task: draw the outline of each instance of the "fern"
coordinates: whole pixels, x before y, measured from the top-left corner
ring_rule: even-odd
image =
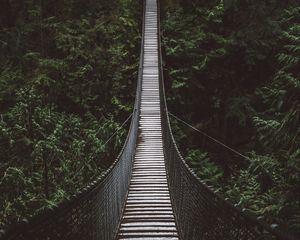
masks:
[[[300,141],[299,136],[300,132],[300,128],[299,124],[300,120],[300,74],[298,70],[300,69],[300,46],[299,48],[300,38],[299,23],[296,21],[281,31],[281,38],[284,44],[279,54],[277,54],[277,58],[280,68],[274,77],[272,82],[268,86],[261,88],[261,90],[257,92],[262,98],[269,109],[263,117],[257,117],[253,118],[254,123],[260,135],[260,139],[263,144],[275,148],[281,146],[289,151],[294,151],[300,147]],[[291,21],[300,15],[299,7],[299,10],[287,11],[286,10],[287,18]]]

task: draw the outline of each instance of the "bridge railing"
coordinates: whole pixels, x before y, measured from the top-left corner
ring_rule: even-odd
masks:
[[[280,230],[271,228],[268,224],[258,219],[254,216],[234,206],[205,184],[205,182],[198,178],[185,162],[176,145],[171,128],[168,113],[164,86],[161,47],[160,31],[158,31],[159,46],[160,54],[160,85],[161,107],[164,152],[168,177],[171,199],[175,215],[177,227],[179,231],[180,239],[185,240],[218,240],[222,239],[255,240],[269,239],[286,240],[296,240],[296,237]],[[160,21],[160,17],[158,17],[158,24]]]
[[[69,200],[65,200],[56,207],[52,209],[48,209],[44,211],[32,218],[27,222],[19,223],[8,227],[0,238],[4,240],[56,240],[60,239],[97,240],[102,239],[109,240],[114,239],[123,210],[123,208],[127,194],[132,169],[132,165],[137,139],[138,117],[138,112],[136,109],[133,113],[130,130],[126,142],[120,155],[110,168],[106,172],[93,182],[74,195]]]

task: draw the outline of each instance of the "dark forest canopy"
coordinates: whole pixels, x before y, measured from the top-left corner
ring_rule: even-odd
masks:
[[[118,153],[126,135],[124,128],[104,147],[105,142],[116,129],[129,116],[133,104],[137,75],[140,44],[140,35],[142,15],[142,6],[139,1],[125,0],[114,1],[44,0],[31,0],[21,1],[1,0],[0,13],[0,128],[0,208],[0,226],[25,219],[45,208],[54,206],[63,199],[68,197],[97,176],[110,165]]]
[[[0,197],[0,228],[7,224],[28,218],[46,208],[52,207],[78,190],[106,169],[117,154],[126,134],[123,128],[110,145],[104,146],[105,142],[132,110],[138,69],[142,13],[142,1],[130,0],[1,0],[0,5],[0,190]],[[233,0],[203,1],[163,0],[161,4],[162,18],[162,38],[165,80],[170,111],[197,127],[247,156],[244,160],[173,120],[172,125],[179,145],[190,165],[200,177],[238,205],[266,218],[271,223],[276,222],[300,233],[299,180],[300,162],[300,9],[298,1],[266,0]]]
[[[246,155],[247,159],[238,156],[227,149],[217,144],[179,123],[174,130],[181,149],[185,153],[186,159],[200,177],[241,207],[248,209],[258,215],[264,215],[268,221],[279,223],[300,233],[299,181],[300,169],[300,9],[298,1],[237,0],[211,1],[169,1],[164,1],[162,29],[165,70],[164,75],[168,90],[168,101],[170,111],[183,118],[196,127]]]

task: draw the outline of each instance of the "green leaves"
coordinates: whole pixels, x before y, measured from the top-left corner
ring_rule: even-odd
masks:
[[[209,185],[210,185],[214,186],[215,190],[220,190],[222,178],[223,178],[223,171],[220,166],[217,165],[213,162],[211,160],[208,153],[206,152],[202,152],[199,150],[189,150],[186,157],[185,158],[187,162],[199,177],[203,180]]]
[[[29,1],[23,6],[8,9],[8,13],[13,21],[5,23],[6,28],[1,33],[0,47],[4,54],[0,56],[2,64],[0,68],[0,150],[1,159],[0,177],[5,183],[0,181],[0,189],[3,194],[0,197],[0,205],[4,207],[0,211],[0,228],[8,222],[15,222],[33,215],[45,208],[51,208],[91,181],[110,165],[117,155],[125,139],[126,131],[118,123],[124,120],[132,109],[137,75],[140,40],[140,22],[142,18],[141,3],[135,0],[99,1],[62,1],[54,0],[41,2]],[[118,128],[119,131],[109,144],[103,145]],[[48,189],[49,197],[45,199],[46,185]]]
[[[164,9],[163,31],[164,75],[168,97],[168,105],[169,109],[200,129],[249,157],[250,161],[239,158],[220,146],[198,136],[191,131],[186,133],[178,130],[178,126],[174,123],[177,141],[184,152],[188,148],[196,149],[187,151],[186,158],[189,164],[201,178],[219,189],[241,207],[247,208],[259,215],[266,215],[269,221],[287,222],[295,231],[299,232],[299,224],[294,224],[299,218],[299,185],[300,111],[300,80],[299,76],[300,62],[300,32],[299,17],[300,10],[297,1],[274,1],[258,0],[251,1],[223,0],[207,2],[203,1],[177,1],[174,5],[167,3]]]
[[[3,117],[5,122],[1,124],[1,135],[9,140],[6,143],[1,141],[0,150],[3,154],[6,147],[12,154],[3,155],[3,162],[8,162],[11,167],[1,168],[0,170],[4,172],[3,178],[0,184],[0,189],[6,193],[0,199],[1,202],[6,201],[7,206],[14,216],[16,213],[14,208],[10,209],[9,205],[12,201],[16,204],[21,201],[24,205],[18,214],[21,216],[32,214],[40,208],[49,207],[73,193],[87,183],[109,165],[120,149],[125,137],[125,131],[122,129],[108,146],[102,146],[110,136],[120,126],[111,119],[104,119],[98,120],[92,115],[88,115],[83,118],[73,115],[67,115],[46,107],[36,106],[34,110],[31,114],[27,111],[28,105],[24,104],[24,108],[19,106],[15,107],[20,115],[15,119],[14,110]],[[50,199],[45,203],[43,192],[44,178],[43,174],[45,161],[47,164]],[[27,120],[30,116],[33,127],[32,135],[29,135],[29,126]],[[35,210],[29,207],[29,199],[36,202]],[[3,216],[7,218],[12,218],[5,213]],[[32,200],[32,198],[37,198],[37,200]]]
[[[295,57],[289,54],[283,53],[279,53],[281,54],[278,54],[277,58],[279,63],[284,64],[295,64],[299,63],[300,59],[297,57]],[[289,50],[291,50],[291,48],[286,48]]]
[[[177,80],[174,80],[172,83],[172,88],[176,89],[177,88],[181,88],[187,85],[186,84],[185,82],[181,82]]]
[[[260,137],[261,142],[263,145],[271,147],[273,149],[280,146],[283,150],[292,152],[296,150],[300,147],[299,136],[300,130],[299,126],[300,112],[300,76],[298,70],[300,66],[300,52],[297,43],[300,43],[299,36],[300,32],[296,26],[299,26],[299,22],[293,20],[295,16],[300,16],[299,8],[298,11],[287,11],[284,13],[284,17],[288,17],[290,24],[286,26],[282,25],[283,28],[280,34],[282,42],[284,44],[277,56],[277,58],[279,69],[275,74],[272,82],[268,85],[259,89],[256,93],[264,100],[266,111],[263,117],[258,117],[253,119]]]

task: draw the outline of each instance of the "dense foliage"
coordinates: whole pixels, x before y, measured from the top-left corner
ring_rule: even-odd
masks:
[[[238,1],[234,0],[196,1],[163,1],[163,40],[165,67],[165,79],[168,91],[169,110],[193,125],[237,150],[246,156],[245,158],[238,156],[222,146],[179,124],[175,124],[174,132],[188,162],[199,176],[238,205],[266,218],[270,222],[276,222],[300,233],[300,195],[299,190],[300,162],[300,8],[297,1],[261,0]]]
[[[47,207],[51,207],[78,190],[109,166],[118,152],[126,134],[123,128],[109,144],[103,145],[109,137],[130,114],[134,97],[140,42],[140,26],[142,5],[138,1],[128,0],[97,1],[93,0],[35,0],[17,1],[3,0],[0,5],[0,149],[0,192],[5,194],[0,194],[0,227],[9,223],[23,220]]]
[[[139,52],[141,11],[142,5],[140,1],[130,0],[97,1],[93,0],[3,0],[0,4],[0,128],[0,192],[6,194],[0,194],[0,228],[7,224],[26,219],[44,209],[55,205],[75,192],[98,175],[111,164],[125,137],[125,130],[121,129],[109,145],[104,145],[107,139],[129,115],[133,101]],[[187,161],[199,176],[238,205],[258,215],[264,215],[268,221],[284,224],[292,230],[300,232],[299,182],[300,160],[300,10],[297,1],[265,0],[214,0],[210,1],[198,0],[164,0],[163,5],[163,47],[166,84],[170,111],[242,153],[247,158],[242,158],[216,143],[174,121],[174,132]]]

